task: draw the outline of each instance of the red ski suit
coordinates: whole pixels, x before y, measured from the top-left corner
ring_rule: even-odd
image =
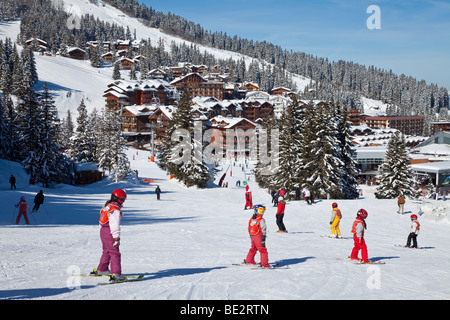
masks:
[[[364,261],[368,261],[368,253],[366,244],[364,238],[365,223],[364,220],[359,217],[357,217],[353,224],[352,229],[353,236],[354,242],[354,247],[351,254],[350,259],[353,259],[358,260],[358,254],[361,249],[361,254],[363,262]]]
[[[15,206],[19,208],[19,212],[18,215],[16,219],[16,224],[19,224],[20,220],[23,214],[26,224],[30,224],[27,215],[27,205],[28,207],[26,200],[23,198],[21,198],[20,202]]]
[[[261,217],[263,216],[259,216],[255,219],[250,219],[249,224],[249,228],[248,228],[251,239],[251,247],[246,258],[246,264],[255,264],[254,258],[257,252],[260,251],[261,261],[261,266],[268,266],[268,254],[267,249],[265,246],[266,229],[265,220]]]
[[[245,198],[246,202],[244,209],[246,210],[247,208],[251,209],[253,208],[252,199],[252,193],[249,191],[248,190],[245,194]]]

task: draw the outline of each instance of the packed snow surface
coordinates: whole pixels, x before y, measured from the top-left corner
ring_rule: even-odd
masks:
[[[329,225],[332,200],[323,200],[309,206],[303,201],[288,202],[284,221],[289,233],[278,234],[275,219],[276,208],[272,207],[270,195],[256,185],[252,178],[247,180],[253,194],[254,204],[261,203],[267,206],[265,217],[268,227],[267,247],[270,261],[289,269],[259,270],[232,265],[243,261],[250,247],[247,225],[253,211],[244,209],[244,187],[235,186],[236,181],[245,179],[242,167],[232,165],[227,173],[228,188],[189,189],[172,180],[153,163],[148,161],[149,153],[130,149],[128,153],[133,171],[138,169],[139,179],[133,174],[124,182],[116,183],[106,180],[87,186],[59,185],[51,189],[28,185],[28,177],[18,164],[0,160],[0,197],[2,205],[0,216],[0,299],[179,299],[183,300],[214,299],[225,300],[258,299],[450,299],[450,244],[449,223],[450,201],[434,200],[417,201],[407,200],[404,215],[397,214],[396,200],[375,200],[373,187],[362,187],[363,195],[359,200],[337,200],[343,215],[340,228],[344,239],[332,239],[322,236],[330,234]],[[98,221],[100,209],[115,188],[127,188],[128,197],[125,203],[121,237],[122,269],[124,274],[145,274],[145,281],[97,286],[107,278],[73,277],[73,273],[88,273],[98,265],[101,253]],[[368,212],[366,239],[370,259],[386,261],[385,265],[356,265],[348,261],[337,260],[348,257],[353,246],[350,229],[359,208],[365,208]],[[397,246],[405,244],[410,226],[411,213],[417,213],[422,227],[417,241],[423,250],[409,249]],[[21,196],[25,196],[30,206],[28,213],[31,225],[15,224],[17,210],[14,206]],[[30,212],[35,194],[41,189],[45,192],[45,203],[36,214]],[[17,190],[11,190],[8,181],[11,172],[17,177]],[[157,201],[154,192],[157,184],[162,190],[161,200]],[[230,163],[223,163],[224,173]],[[151,184],[143,179],[155,180]]]

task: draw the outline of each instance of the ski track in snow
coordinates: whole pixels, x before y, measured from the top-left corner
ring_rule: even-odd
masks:
[[[375,200],[372,187],[363,187],[363,199],[337,201],[343,215],[340,228],[345,239],[339,240],[321,237],[330,233],[329,224],[332,200],[321,200],[310,206],[303,201],[291,201],[287,203],[284,222],[290,233],[278,235],[275,220],[276,208],[272,207],[270,195],[257,187],[252,178],[249,182],[254,204],[261,203],[267,206],[265,217],[268,227],[267,245],[270,262],[291,268],[274,270],[259,270],[231,265],[240,262],[246,257],[250,244],[247,227],[252,210],[243,210],[245,187],[235,187],[236,180],[245,180],[241,168],[233,167],[232,177],[227,173],[228,188],[189,189],[172,180],[153,163],[147,162],[149,152],[129,150],[132,168],[139,170],[139,181],[132,175],[126,182],[114,183],[104,181],[87,186],[76,186],[59,185],[54,188],[44,189],[45,202],[38,213],[31,214],[29,209],[30,226],[13,224],[17,210],[14,205],[23,194],[31,207],[35,195],[42,187],[27,185],[28,178],[18,164],[0,160],[0,187],[3,191],[0,195],[3,205],[0,217],[2,259],[0,265],[0,299],[149,299],[192,300],[215,299],[221,300],[262,299],[288,300],[299,299],[450,299],[450,263],[448,256],[450,243],[447,218],[433,216],[434,211],[440,214],[449,208],[450,202],[436,201],[417,202],[407,201],[405,211],[415,212],[422,207],[424,213],[420,218],[421,232],[418,238],[419,246],[429,247],[427,250],[414,250],[394,246],[406,242],[410,224],[409,215],[396,214],[396,200]],[[127,188],[128,198],[125,204],[121,238],[122,268],[124,274],[146,274],[143,281],[104,287],[96,285],[103,280],[97,278],[71,277],[71,273],[87,273],[97,266],[101,253],[98,225],[98,212],[113,190],[120,187]],[[356,212],[362,207],[368,211],[366,239],[370,259],[386,261],[385,265],[358,265],[336,259],[348,257],[353,246],[350,231]],[[17,190],[11,191],[7,182],[11,171],[17,177]],[[161,200],[157,202],[154,190],[158,183],[162,190]],[[144,178],[155,179],[155,184],[143,183]]]

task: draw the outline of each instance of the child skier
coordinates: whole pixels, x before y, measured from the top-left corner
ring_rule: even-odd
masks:
[[[280,196],[277,208],[276,217],[276,222],[279,229],[277,232],[280,233],[287,233],[287,231],[283,222],[285,210],[285,207],[286,203],[283,196]]]
[[[363,209],[360,209],[357,214],[356,220],[354,221],[351,232],[353,233],[354,247],[351,254],[350,259],[355,260],[359,260],[358,255],[360,249],[362,258],[361,261],[364,263],[370,263],[368,256],[367,247],[364,238],[364,231],[366,228],[366,224],[365,220],[368,215],[367,211]]]
[[[28,225],[30,224],[27,215],[27,208],[28,206],[24,196],[21,196],[19,203],[14,206],[17,208],[19,208],[19,212],[17,217],[16,220],[16,224],[19,224],[20,220],[23,214],[26,224]]]
[[[341,237],[341,233],[339,227],[340,222],[342,215],[340,209],[338,209],[338,205],[337,203],[333,203],[332,206],[332,211],[330,223],[331,227],[330,226],[332,237],[342,238]]]
[[[90,274],[95,275],[107,275],[112,274],[114,280],[125,280],[125,278],[121,272],[121,254],[119,250],[120,242],[120,223],[123,216],[121,209],[124,202],[127,197],[126,191],[121,189],[115,189],[111,195],[111,199],[106,202],[100,212],[100,235],[102,243],[103,251],[98,267]],[[111,272],[108,268],[109,264],[111,267]]]
[[[244,210],[251,209],[252,209],[253,205],[252,204],[252,194],[250,190],[249,192],[249,187],[247,184],[246,189],[245,198],[246,202],[245,205]]]
[[[260,252],[261,260],[261,266],[265,268],[269,268],[271,267],[268,262],[268,253],[265,245],[266,235],[266,224],[263,216],[266,210],[265,206],[261,205],[254,205],[254,213],[252,217],[249,221],[248,231],[250,235],[251,241],[251,247],[246,258],[246,263],[256,265],[254,258],[258,250]]]
[[[417,215],[413,214],[412,216],[411,214],[411,224],[410,233],[408,236],[406,247],[414,248],[418,248],[417,243],[417,237],[419,233],[420,229],[420,225],[418,221],[416,220],[418,219]],[[413,243],[412,247],[410,246],[411,244],[411,239]]]

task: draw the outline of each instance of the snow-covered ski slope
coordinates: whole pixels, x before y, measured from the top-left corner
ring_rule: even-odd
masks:
[[[396,200],[375,200],[372,187],[363,187],[363,197],[358,200],[337,201],[342,212],[341,230],[344,237],[349,239],[352,222],[358,209],[363,208],[368,211],[366,238],[370,259],[386,261],[386,265],[358,265],[338,260],[350,254],[353,244],[351,239],[336,240],[323,237],[328,234],[332,200],[323,200],[309,207],[304,201],[287,203],[285,222],[289,234],[276,233],[275,208],[271,207],[270,196],[250,179],[249,184],[253,194],[254,204],[261,203],[267,205],[265,217],[268,227],[267,245],[270,262],[290,269],[259,270],[233,265],[244,260],[250,246],[247,225],[252,212],[244,209],[244,187],[235,187],[235,181],[244,179],[241,167],[232,167],[232,176],[227,172],[228,188],[188,189],[172,180],[153,163],[148,161],[149,152],[128,150],[133,171],[138,169],[139,179],[132,176],[125,182],[115,184],[105,181],[86,186],[72,186],[62,185],[44,190],[45,202],[37,214],[28,213],[31,225],[13,224],[18,210],[13,207],[23,195],[31,206],[35,193],[43,188],[27,185],[28,179],[18,164],[0,160],[0,200],[2,204],[0,211],[0,299],[149,299],[186,300],[213,299],[224,300],[359,299],[450,299],[450,245],[449,222],[450,202],[428,200],[424,202],[407,201],[404,215],[396,214]],[[71,277],[72,273],[87,273],[97,266],[101,253],[98,222],[99,210],[114,189],[127,188],[128,198],[125,204],[121,240],[123,274],[146,274],[143,281],[106,286],[97,286],[103,279],[83,277]],[[423,212],[419,219],[422,228],[417,242],[427,250],[414,250],[395,246],[405,243],[410,227],[409,214]],[[17,190],[10,190],[8,180],[11,172],[17,177]],[[162,190],[161,200],[157,201],[154,191],[157,184]],[[154,183],[148,184],[142,179],[154,179]]]

